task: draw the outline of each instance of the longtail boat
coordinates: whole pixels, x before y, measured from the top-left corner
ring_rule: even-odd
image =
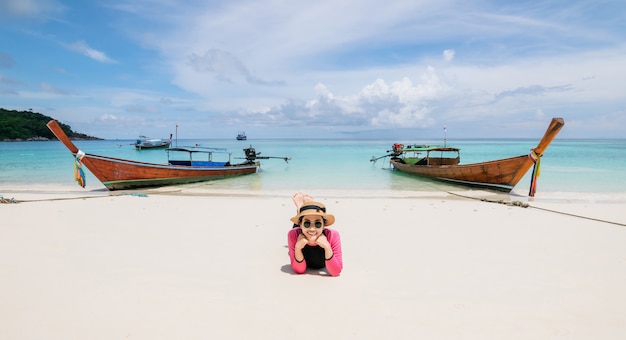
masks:
[[[527,155],[471,164],[460,164],[460,149],[451,147],[420,145],[405,145],[397,143],[393,145],[392,150],[388,150],[386,155],[379,157],[372,157],[371,162],[390,156],[390,163],[395,170],[419,176],[471,186],[487,188],[505,192],[510,192],[528,171],[533,166],[533,171],[529,196],[534,196],[536,189],[537,178],[539,174],[540,160],[544,152],[563,126],[565,121],[561,118],[553,118],[543,137],[535,148]]]
[[[237,164],[230,164],[230,153],[225,149],[193,147],[184,147],[168,148],[168,164],[158,164],[142,162],[86,153],[80,150],[68,137],[57,122],[52,120],[46,124],[52,132],[69,150],[75,157],[74,167],[76,180],[81,187],[85,187],[85,178],[82,165],[86,166],[93,174],[107,189],[112,190],[130,189],[192,183],[212,180],[255,173],[260,165],[259,159],[279,158],[287,162],[290,157],[280,157],[262,156],[251,146],[245,149],[245,161]],[[229,160],[225,162],[218,162],[213,160],[213,155],[217,153],[227,153]],[[174,152],[185,153],[187,157],[181,160],[169,160],[169,154]],[[197,155],[207,155],[207,160],[197,160]]]

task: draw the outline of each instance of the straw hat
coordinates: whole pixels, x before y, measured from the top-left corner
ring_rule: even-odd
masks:
[[[300,208],[298,215],[290,219],[293,223],[298,224],[301,217],[313,215],[317,216],[321,216],[325,221],[324,225],[328,226],[332,225],[335,221],[335,217],[331,214],[326,213],[326,207],[322,203],[316,202],[308,202]]]

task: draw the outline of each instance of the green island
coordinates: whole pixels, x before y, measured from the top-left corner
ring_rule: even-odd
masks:
[[[0,107],[0,141],[8,142],[15,141],[39,141],[56,140],[56,138],[47,127],[46,124],[54,118],[35,112],[29,111],[25,111],[7,110]],[[101,138],[94,137],[72,131],[70,126],[59,122],[60,126],[70,139],[79,140],[101,140]]]

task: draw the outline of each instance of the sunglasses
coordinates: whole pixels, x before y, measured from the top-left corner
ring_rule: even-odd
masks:
[[[303,222],[303,226],[306,228],[308,228],[312,227],[312,222],[307,220]],[[323,225],[323,224],[320,220],[314,222],[315,229],[316,228],[320,229]]]

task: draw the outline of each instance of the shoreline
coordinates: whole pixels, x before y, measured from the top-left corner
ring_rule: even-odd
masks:
[[[430,200],[479,201],[488,204],[498,204],[523,208],[534,208],[617,225],[626,225],[626,216],[620,208],[626,201],[626,193],[594,194],[582,193],[578,194],[568,193],[539,193],[534,197],[484,190],[472,189],[416,191],[386,190],[355,190],[337,189],[305,190],[264,189],[254,190],[248,189],[206,188],[189,185],[127,190],[109,191],[103,186],[97,189],[84,189],[74,185],[29,184],[16,187],[0,187],[0,198],[20,203],[43,201],[70,200],[126,196],[150,196],[240,198],[282,199],[287,201],[295,191],[304,191],[314,196],[340,200],[357,199],[378,200]],[[577,196],[571,198],[566,196]]]

